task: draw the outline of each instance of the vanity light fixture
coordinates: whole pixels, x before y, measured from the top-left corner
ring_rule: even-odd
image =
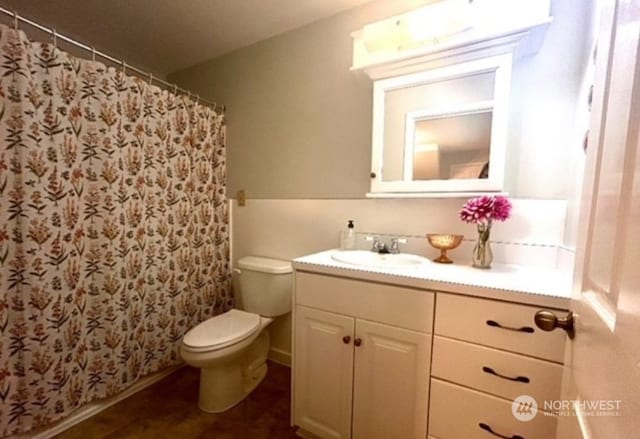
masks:
[[[472,29],[473,25],[472,3],[468,0],[449,0],[432,4],[415,10],[403,15],[367,25],[363,28],[362,35],[365,46],[370,52],[383,51],[398,51],[410,49],[426,45],[436,44],[459,33]]]
[[[545,31],[552,19],[550,15],[550,0],[441,0],[408,12],[370,23],[351,34],[354,41],[352,70],[363,70],[373,79],[391,76],[390,64],[396,64],[405,73],[421,70],[412,68],[414,64],[436,62],[438,67],[445,65],[513,51],[516,46],[521,46],[519,50],[521,55],[535,52],[543,40]]]

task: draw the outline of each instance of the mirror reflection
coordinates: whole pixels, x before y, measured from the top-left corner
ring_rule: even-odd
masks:
[[[371,194],[400,194],[407,196],[412,193],[436,194],[503,191],[511,64],[511,55],[506,54],[383,79],[374,83],[374,116],[373,120]]]
[[[492,110],[467,114],[461,114],[416,120],[413,135],[414,142],[411,149],[407,154],[412,154],[412,168],[413,180],[473,179],[488,178],[489,161],[491,138]]]
[[[451,176],[449,162],[459,164],[465,154],[470,156],[469,149],[477,149],[481,138],[485,138],[488,157],[489,139],[491,124],[491,113],[475,115],[478,109],[489,110],[494,97],[495,71],[489,71],[439,80],[386,91],[384,97],[383,166],[383,181],[404,181],[460,178]],[[470,172],[467,168],[458,167],[455,175],[466,174]],[[421,138],[415,137],[415,145],[412,140],[413,131],[426,133]],[[411,177],[411,164],[407,161],[415,154],[413,162],[417,165]],[[442,166],[437,162],[428,160],[428,157],[439,157]],[[437,143],[439,154],[432,150]],[[483,132],[474,132],[477,127]]]

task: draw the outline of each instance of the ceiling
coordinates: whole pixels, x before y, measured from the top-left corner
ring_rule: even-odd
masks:
[[[89,45],[131,64],[162,76],[177,70],[196,64],[237,49],[371,1],[366,0],[147,0],[0,0],[0,6],[15,11],[24,16]],[[11,19],[3,18],[5,24]]]

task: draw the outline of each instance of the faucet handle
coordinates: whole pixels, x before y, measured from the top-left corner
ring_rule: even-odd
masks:
[[[373,242],[372,246],[371,251],[375,252],[379,252],[387,247],[386,246],[383,242],[382,242],[378,236],[370,236],[370,235],[365,237],[365,241]]]
[[[404,238],[398,238],[396,237],[391,239],[391,243],[390,250],[391,253],[396,254],[400,252],[399,245],[400,244],[406,244],[408,239]]]

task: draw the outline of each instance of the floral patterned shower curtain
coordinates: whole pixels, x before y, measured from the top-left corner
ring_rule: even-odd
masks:
[[[182,335],[193,325],[231,306],[228,221],[225,182],[225,133],[223,116],[184,97],[179,97],[96,62],[80,60],[50,45],[30,42],[24,33],[0,25],[0,436],[21,432],[53,422],[90,401],[114,395],[145,375],[180,362],[178,348]]]

